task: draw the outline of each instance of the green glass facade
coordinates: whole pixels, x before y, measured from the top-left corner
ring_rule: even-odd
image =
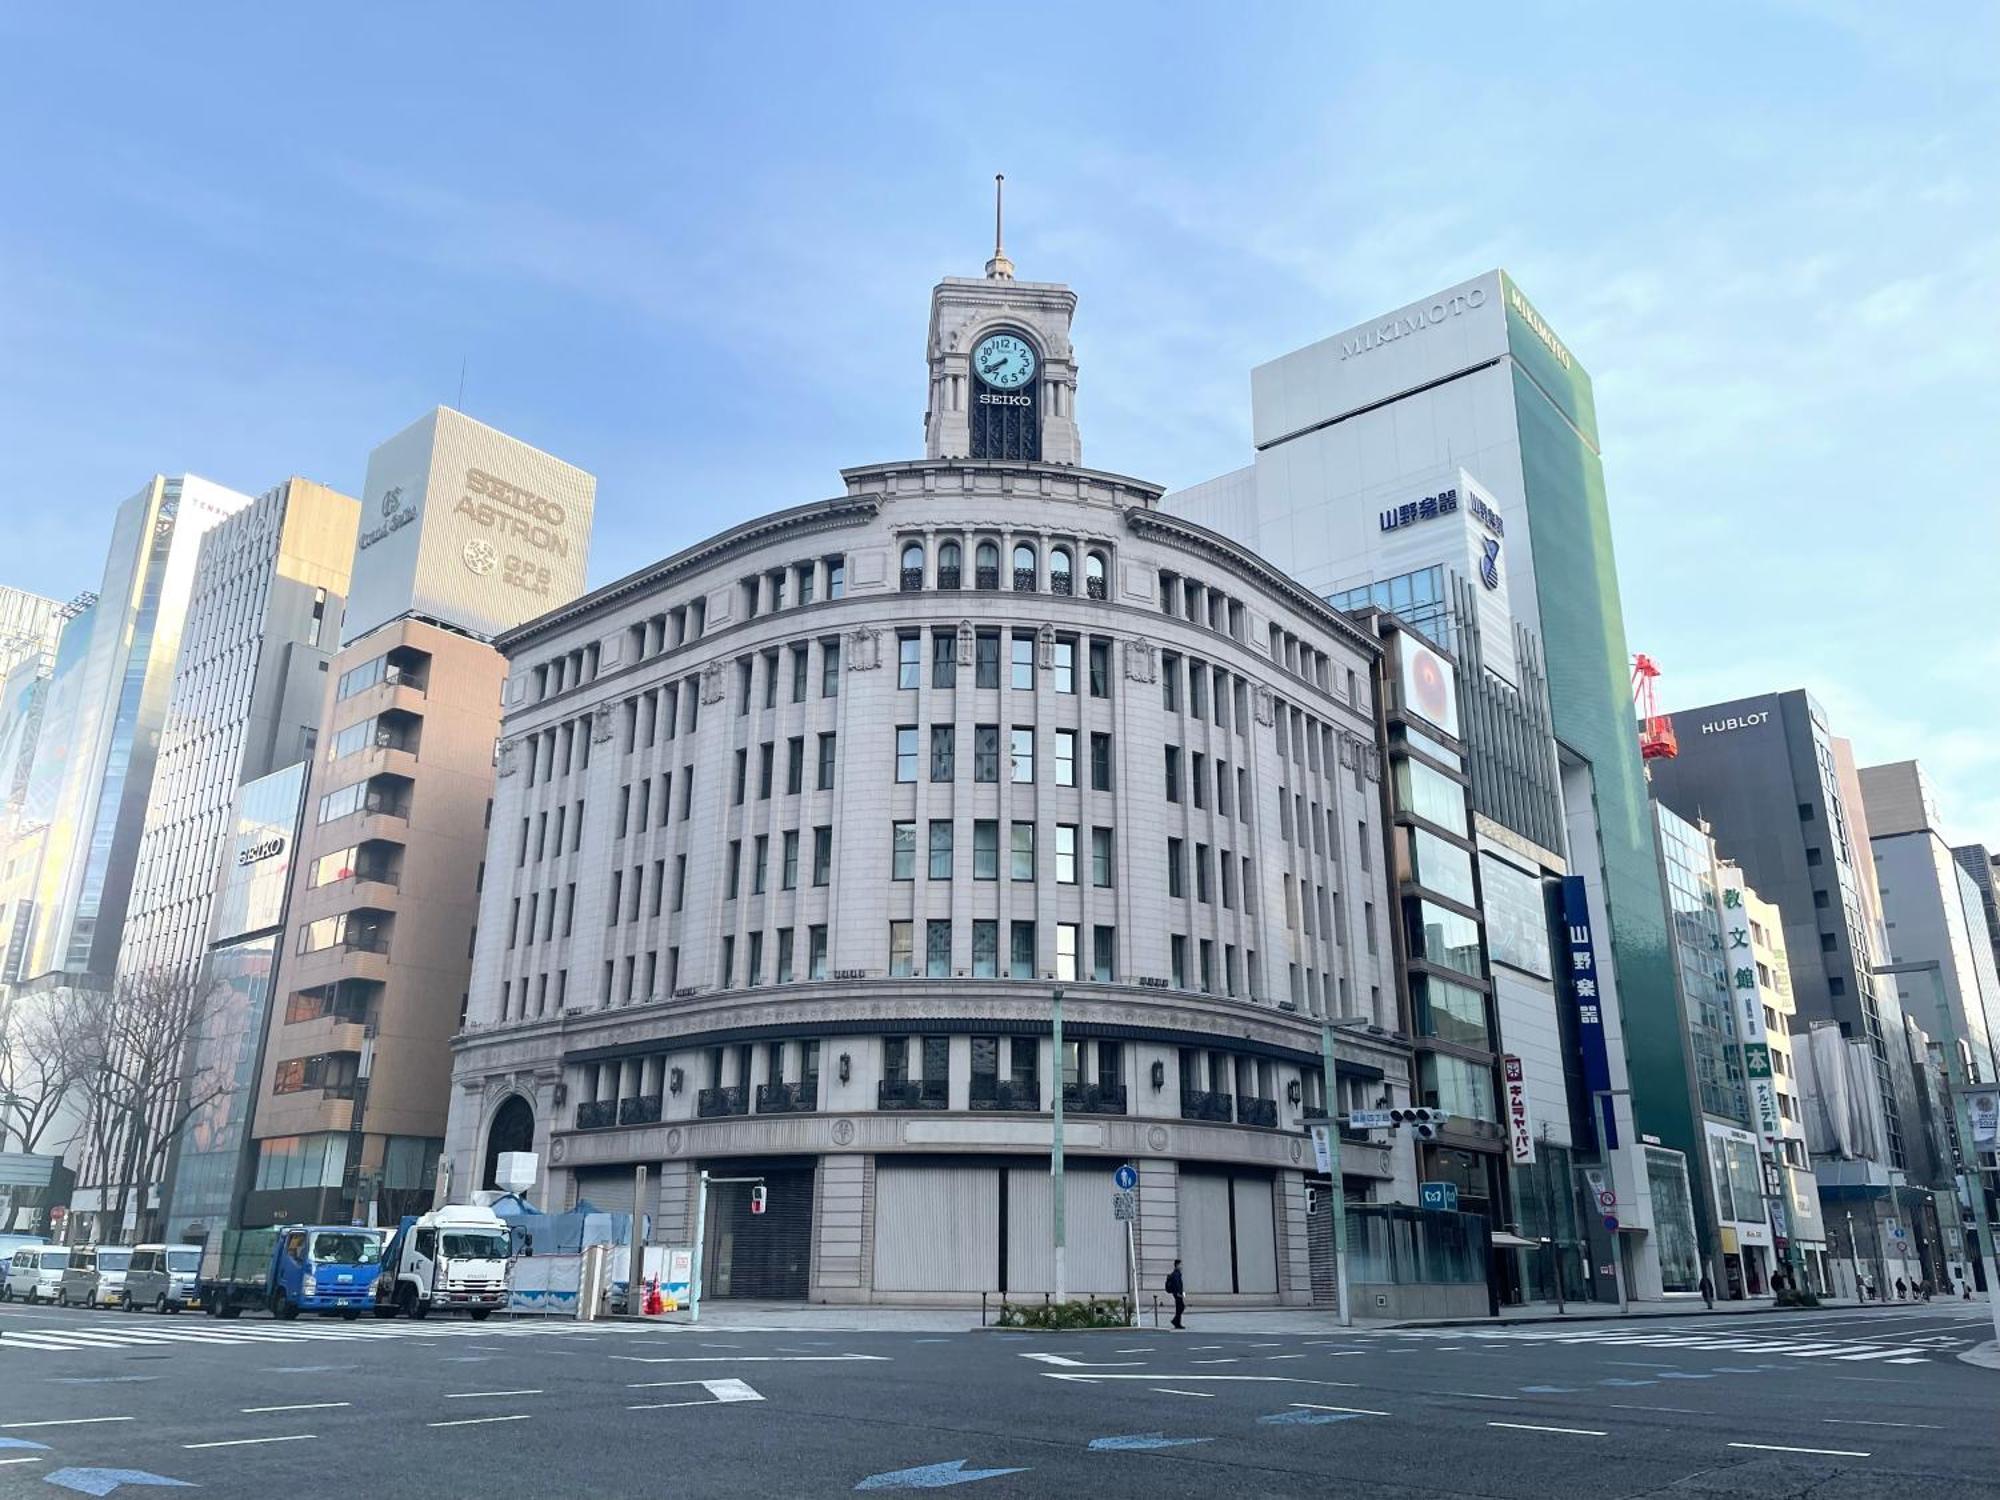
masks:
[[[1686,1031],[1681,1023],[1648,791],[1639,754],[1626,641],[1590,378],[1502,273],[1520,450],[1551,710],[1557,739],[1591,763],[1612,950],[1620,997],[1634,1114],[1645,1131],[1696,1160],[1705,1145],[1690,1089]]]

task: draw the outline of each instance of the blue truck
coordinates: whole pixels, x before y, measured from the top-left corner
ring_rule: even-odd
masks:
[[[199,1292],[202,1307],[211,1317],[236,1318],[247,1309],[261,1309],[280,1319],[292,1319],[304,1312],[355,1319],[374,1307],[384,1239],[378,1230],[346,1225],[288,1225],[265,1229],[229,1230],[212,1243],[205,1257]]]

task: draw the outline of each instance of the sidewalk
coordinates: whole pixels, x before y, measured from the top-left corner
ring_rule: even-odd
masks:
[[[685,1310],[643,1322],[680,1331],[696,1328],[732,1332],[828,1332],[961,1333],[980,1326],[978,1306],[925,1308],[704,1300],[699,1325],[691,1323]],[[1339,1335],[1343,1330],[1335,1313],[1319,1308],[1207,1309],[1193,1303],[1186,1314],[1191,1330],[1219,1333],[1302,1333]],[[1572,1303],[1561,1313],[1552,1302],[1504,1309],[1498,1317],[1426,1320],[1354,1319],[1351,1331],[1462,1327],[1477,1328],[1569,1322],[1623,1321],[1614,1304]],[[1687,1319],[1755,1314],[1894,1311],[1922,1307],[1920,1303],[1865,1303],[1827,1298],[1818,1309],[1778,1309],[1769,1298],[1720,1302],[1711,1310],[1696,1298],[1634,1304],[1625,1319]],[[1151,1300],[1141,1306],[1141,1327],[1150,1333],[1155,1326]],[[1984,1305],[1983,1297],[1970,1304],[1936,1302],[1934,1308]],[[989,1319],[999,1312],[997,1299],[988,1308]]]

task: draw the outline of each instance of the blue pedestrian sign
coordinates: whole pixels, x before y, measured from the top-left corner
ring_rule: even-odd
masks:
[[[1114,1170],[1114,1186],[1120,1191],[1133,1191],[1138,1183],[1138,1176],[1135,1168],[1128,1164],[1122,1164]]]
[[[1432,1181],[1420,1183],[1420,1207],[1430,1210],[1456,1211],[1458,1204],[1458,1191],[1456,1183]]]

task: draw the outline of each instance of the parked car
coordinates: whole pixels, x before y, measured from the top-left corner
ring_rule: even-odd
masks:
[[[43,1245],[22,1248],[13,1254],[3,1289],[8,1299],[18,1298],[32,1302],[55,1301],[70,1254],[68,1247]]]
[[[57,1300],[60,1304],[86,1307],[118,1305],[124,1301],[126,1275],[133,1252],[130,1247],[118,1246],[73,1247],[58,1289]]]
[[[162,1314],[200,1306],[198,1287],[202,1250],[195,1244],[156,1244],[138,1246],[133,1250],[124,1283],[125,1309],[131,1311],[147,1308]]]

